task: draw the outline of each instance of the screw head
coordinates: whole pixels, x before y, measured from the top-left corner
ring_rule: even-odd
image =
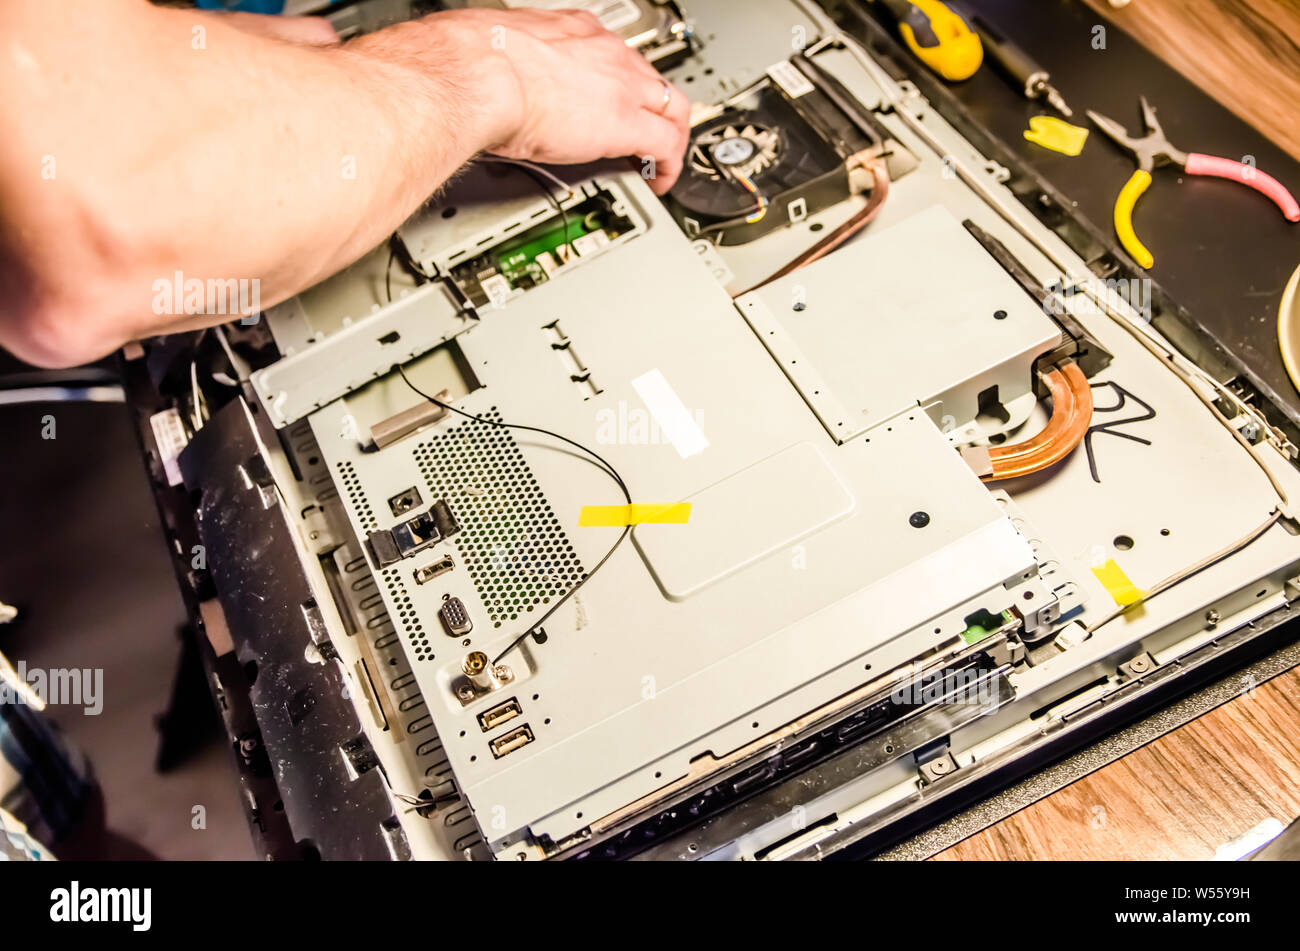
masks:
[[[1007,318],[1008,314],[1006,310],[998,309],[993,314],[994,319],[999,320],[1003,320]]]
[[[909,524],[916,528],[922,528],[927,526],[930,522],[930,517],[928,513],[924,511],[919,511],[912,513],[909,517]]]

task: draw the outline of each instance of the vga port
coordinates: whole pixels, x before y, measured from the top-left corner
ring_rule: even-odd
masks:
[[[469,633],[472,629],[473,625],[463,602],[460,598],[453,596],[445,600],[439,610],[439,617],[445,629],[449,636],[461,636]]]

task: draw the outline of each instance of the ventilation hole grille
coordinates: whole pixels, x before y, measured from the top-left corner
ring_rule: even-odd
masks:
[[[364,532],[368,533],[377,529],[377,523],[372,509],[367,499],[361,482],[352,463],[344,461],[339,463],[338,467],[343,484],[357,518],[361,525]]]
[[[399,566],[394,566],[383,570],[381,574],[396,613],[395,617],[389,616],[392,623],[405,634],[411,646],[414,661],[433,660],[435,656],[429,641],[429,635],[413,606],[406,588],[402,580]]]
[[[586,577],[582,564],[536,481],[510,430],[487,422],[467,420],[416,446],[413,455],[434,497],[447,499],[463,529],[454,538],[488,617],[497,628],[554,601]],[[501,418],[495,406],[482,418],[497,421]]]

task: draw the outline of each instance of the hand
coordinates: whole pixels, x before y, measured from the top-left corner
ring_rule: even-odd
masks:
[[[604,158],[633,157],[657,195],[667,192],[679,176],[688,143],[690,105],[685,95],[662,79],[654,68],[588,12],[521,9],[511,11],[465,10],[431,15],[426,21],[460,32],[463,55],[477,65],[478,78],[491,90],[486,129],[487,150],[505,156],[555,164],[573,164]],[[480,44],[487,55],[476,55],[473,44]]]
[[[246,33],[311,46],[327,47],[339,45],[340,40],[328,19],[316,16],[278,16],[241,12],[222,12],[215,15],[221,18],[221,22],[234,27]]]

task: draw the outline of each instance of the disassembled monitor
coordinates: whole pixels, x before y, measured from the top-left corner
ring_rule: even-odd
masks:
[[[1300,492],[1294,445],[1249,402],[1180,352],[1148,322],[1138,289],[1105,282],[1005,188],[1006,171],[977,153],[908,83],[898,81],[816,7],[781,0],[658,2],[603,3],[616,28],[694,100],[693,140],[682,179],[661,201],[637,168],[618,163],[543,169],[484,156],[362,261],[247,326],[220,332],[243,394],[194,425],[178,462],[214,565],[212,610],[241,662],[255,655],[245,631],[278,616],[255,599],[270,589],[311,635],[279,648],[338,674],[359,725],[347,743],[320,752],[384,787],[374,831],[395,858],[820,858],[861,840],[980,772],[1021,755],[1091,711],[1196,656],[1294,598],[1300,542],[1288,497]],[[307,699],[271,704],[276,671],[263,665],[251,690],[277,776],[306,748]],[[250,549],[291,542],[304,590],[258,575]],[[292,823],[305,807],[282,790]]]

